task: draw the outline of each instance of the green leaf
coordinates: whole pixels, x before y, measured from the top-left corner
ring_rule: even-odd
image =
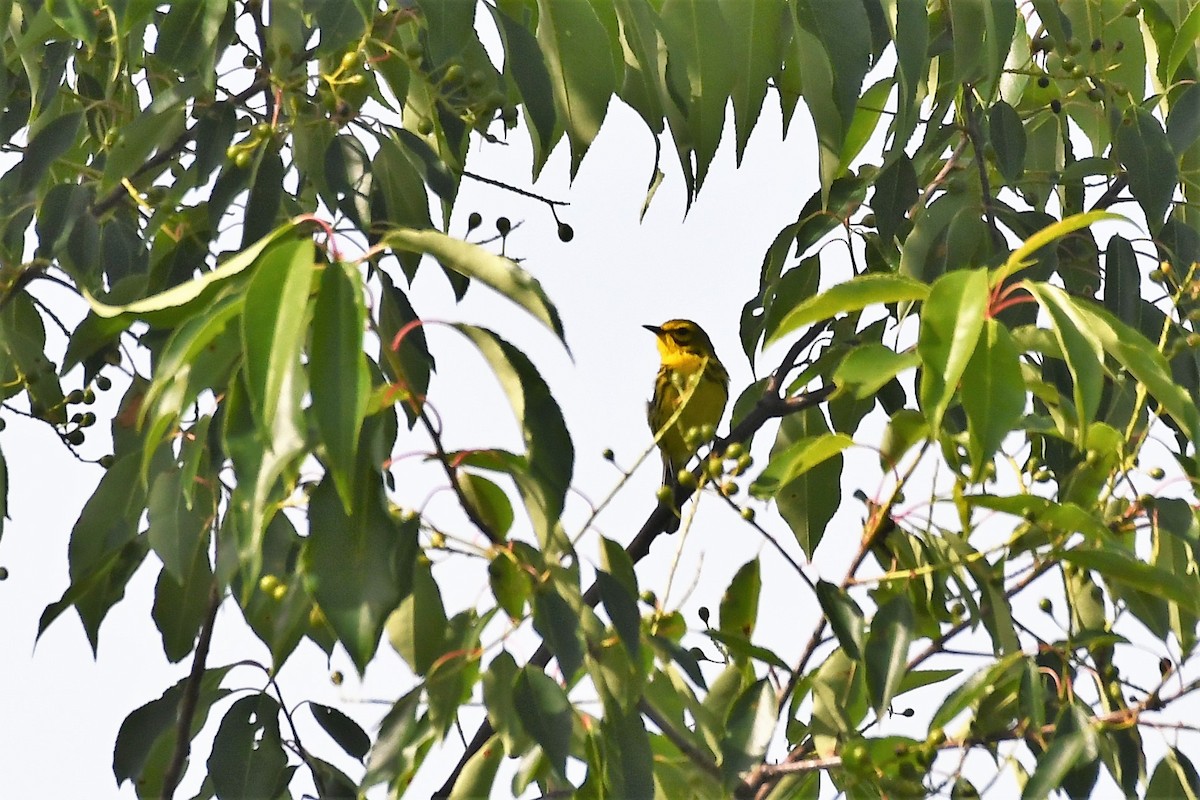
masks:
[[[246,289],[242,324],[246,379],[250,402],[260,428],[265,432],[273,427],[284,385],[291,382],[294,374],[299,368],[308,300],[314,272],[314,248],[311,240],[285,243],[267,252],[258,265]]]
[[[498,604],[514,622],[521,619],[525,612],[525,605],[532,593],[532,577],[515,558],[509,550],[502,548],[497,548],[488,566],[489,585]]]
[[[864,616],[858,604],[842,588],[821,579],[816,586],[817,598],[841,647],[852,660],[861,660],[864,649]]]
[[[944,273],[946,265],[945,259],[937,257],[939,250],[938,245],[945,241],[948,227],[963,208],[962,202],[948,194],[941,194],[928,206],[918,206],[912,211],[913,229],[900,245],[899,274],[930,283]]]
[[[904,158],[904,150],[918,122],[921,102],[918,93],[923,87],[930,63],[927,55],[929,36],[928,10],[926,4],[917,0],[881,0],[890,34],[895,44],[897,60],[896,70],[898,86],[897,99],[898,107],[893,129],[894,133],[889,158],[897,157]]]
[[[447,236],[437,230],[417,230],[400,228],[388,231],[384,238],[385,244],[391,248],[431,254],[445,267],[467,277],[484,283],[524,309],[549,328],[565,343],[561,322],[556,309],[550,302],[539,282],[510,259],[494,254],[479,246]]]
[[[994,663],[980,669],[947,696],[934,714],[930,722],[930,727],[944,727],[962,712],[1015,675],[1015,669],[1026,656],[1020,652],[1014,652],[1000,658]]]
[[[1027,238],[1020,247],[1013,251],[1002,265],[991,275],[990,284],[996,287],[1017,272],[1035,263],[1031,258],[1038,250],[1056,240],[1076,230],[1090,226],[1096,222],[1106,220],[1129,222],[1125,217],[1105,211],[1094,211],[1086,213],[1075,214],[1046,226]]]
[[[1104,351],[1112,356],[1137,379],[1187,433],[1193,439],[1200,434],[1200,412],[1187,392],[1172,379],[1170,367],[1163,355],[1139,332],[1098,307],[1079,307],[1087,318],[1090,332],[1097,337]]]
[[[215,736],[211,754],[207,762],[208,774],[216,794],[220,797],[274,797],[282,789],[287,761],[279,731],[279,704],[267,694],[252,694],[238,699],[225,714]]]
[[[483,677],[483,694],[489,722],[502,738],[507,753],[516,753],[525,751],[529,746],[529,736],[524,730],[514,704],[513,691],[518,669],[514,657],[506,650],[502,650],[491,662]]]
[[[1177,747],[1170,747],[1156,768],[1145,790],[1146,797],[1163,798],[1181,798],[1185,800],[1195,800],[1200,797],[1200,775],[1187,757]]]
[[[528,21],[516,19],[513,15],[520,8],[507,4],[486,5],[497,25],[505,55],[504,72],[519,90],[535,152],[535,177],[547,159],[562,130],[556,130],[557,118],[552,80],[544,57],[535,36],[528,28]]]
[[[17,188],[22,191],[28,191],[36,187],[42,180],[52,165],[72,148],[75,142],[80,123],[83,118],[82,113],[72,112],[54,118],[34,134],[26,146],[17,173]]]
[[[347,45],[360,39],[365,29],[367,20],[364,16],[364,9],[361,0],[305,0],[305,10],[311,10],[315,19],[315,27],[320,30],[320,41],[317,48],[319,54],[335,53]]]
[[[1169,53],[1166,58],[1166,69],[1164,75],[1166,81],[1173,82],[1180,67],[1188,57],[1194,55],[1200,35],[1200,7],[1193,5],[1176,32],[1174,40]]]
[[[941,276],[933,285],[923,306],[917,350],[923,364],[920,386],[920,403],[932,430],[939,430],[945,413],[951,402],[975,349],[983,328],[988,300],[987,272],[983,269],[971,270],[957,270]]]
[[[513,689],[513,699],[517,714],[527,732],[541,747],[560,781],[566,782],[566,760],[569,753],[572,724],[572,706],[564,690],[538,667],[527,664],[517,675]]]
[[[768,337],[766,344],[772,344],[799,328],[836,315],[860,310],[876,304],[920,300],[925,300],[929,296],[930,286],[906,276],[891,274],[865,274],[841,283],[802,303],[785,316],[775,331]]]
[[[580,617],[560,594],[552,589],[540,587],[534,592],[532,605],[534,629],[541,635],[544,643],[557,660],[564,680],[570,682],[583,664],[584,649],[580,634]]]
[[[105,320],[110,319],[127,324],[136,319],[144,321],[155,327],[171,327],[196,316],[198,310],[208,305],[228,281],[255,264],[266,249],[284,234],[293,230],[292,222],[278,228],[249,247],[244,249],[213,270],[204,273],[199,277],[186,281],[158,294],[123,305],[110,305],[96,299],[84,287],[81,291],[96,316]]]
[[[905,593],[888,600],[875,614],[863,652],[866,674],[866,684],[877,716],[882,716],[884,710],[888,708],[905,675],[909,648],[914,636],[914,617],[911,602]]]
[[[370,383],[363,347],[363,335],[366,315],[359,274],[352,266],[341,263],[326,265],[321,277],[313,313],[308,369],[313,414],[325,448],[326,461],[346,512],[353,513],[353,480],[358,456],[357,449]]]
[[[514,512],[507,495],[501,487],[484,477],[460,470],[456,475],[456,480],[466,499],[475,513],[482,519],[488,528],[502,539],[506,536],[514,521]]]
[[[1105,307],[1124,323],[1133,325],[1137,324],[1141,276],[1135,252],[1130,241],[1118,235],[1113,235],[1108,242],[1105,253],[1105,265],[1103,299]]]
[[[721,744],[721,772],[726,787],[731,788],[738,783],[742,772],[761,760],[775,730],[777,715],[775,690],[770,681],[765,677],[748,686],[739,696],[730,710]]]
[[[180,584],[185,581],[191,569],[197,551],[207,552],[208,530],[216,515],[215,499],[209,489],[203,489],[203,500],[189,507],[185,502],[180,470],[172,470],[157,473],[147,501],[148,521],[148,541],[168,571]]]
[[[958,669],[932,669],[928,670],[913,670],[906,673],[896,691],[896,696],[927,686],[940,683],[961,674],[962,670]]]
[[[756,558],[744,564],[738,569],[722,597],[719,609],[719,629],[721,633],[739,636],[747,640],[751,639],[756,623],[761,583],[760,561]]]
[[[562,413],[545,383],[527,357],[520,351],[490,331],[472,326],[458,325],[457,329],[474,343],[488,362],[507,397],[522,431],[527,450],[523,464],[510,461],[517,469],[512,470],[535,529],[544,547],[561,532],[560,518],[573,467],[574,452]]]
[[[1172,102],[1166,125],[1166,132],[1169,145],[1174,153],[1181,156],[1200,138],[1200,85],[1192,84],[1181,90]],[[1195,8],[1191,14],[1195,17]]]
[[[796,25],[794,35],[802,78],[801,89],[814,121],[819,149],[820,177],[822,189],[825,193],[839,175],[839,165],[860,93],[861,86],[871,62],[870,24],[864,7],[860,2],[832,3],[817,0],[800,0],[793,8]]]
[[[467,760],[457,777],[447,800],[471,800],[475,798],[488,797],[492,790],[499,767],[503,760],[505,753],[500,737],[497,733],[490,738]]]
[[[157,48],[155,55],[168,66],[180,72],[187,72],[198,66],[206,58],[211,57],[219,28],[227,10],[227,4],[222,0],[195,0],[191,2],[172,4],[158,29]]]
[[[605,748],[604,762],[606,782],[612,786],[614,797],[638,798],[654,796],[657,773],[655,761],[648,735],[639,713],[633,711],[626,713],[606,713],[601,723],[601,732]]]
[[[417,549],[417,521],[398,523],[388,512],[381,480],[375,467],[369,467],[357,479],[352,514],[347,514],[330,477],[323,480],[312,493],[309,505],[310,532],[305,541],[301,559],[306,585],[361,673],[374,655],[385,623],[413,586],[413,566]]]
[[[1025,162],[1026,140],[1025,130],[1015,109],[1005,101],[997,101],[989,110],[988,125],[990,142],[994,149],[996,166],[1009,185],[1013,184],[1023,175]]]
[[[178,729],[178,709],[190,677],[186,676],[177,683],[165,690],[161,696],[132,711],[121,724],[113,750],[113,774],[119,787],[128,780],[137,782],[140,790],[147,796],[156,796],[161,793],[161,774],[174,751]],[[227,666],[204,670],[199,679],[197,697],[190,735],[195,736],[204,725],[212,705],[229,694],[230,690],[218,687],[231,668]],[[153,773],[159,780],[145,780]]]
[[[1104,347],[1087,319],[1086,312],[1063,290],[1052,285],[1027,283],[1026,287],[1050,317],[1053,332],[1073,379],[1073,395],[1078,424],[1077,439],[1081,446],[1085,439],[1088,425],[1094,417],[1099,406],[1104,377],[1103,367]]]
[[[1126,586],[1170,600],[1194,615],[1200,615],[1200,595],[1197,591],[1194,577],[1185,578],[1139,560],[1135,555],[1122,549],[1088,549],[1077,547],[1062,552],[1061,556],[1066,562],[1100,573],[1109,582]]]
[[[374,225],[384,224],[419,229],[432,228],[427,190],[420,173],[407,156],[394,137],[378,137],[379,147],[371,163],[371,220]],[[402,252],[397,255],[410,279],[414,275],[422,256],[415,252]]]
[[[841,501],[840,482],[843,460],[837,435],[831,434],[820,408],[810,408],[798,414],[793,414],[783,418],[772,453],[772,459],[793,447],[797,447],[797,463],[802,467],[808,456],[803,455],[802,442],[807,439],[814,440],[812,456],[823,455],[822,450],[837,449],[789,481],[780,483],[773,491],[779,511],[793,532],[804,551],[810,558],[825,533],[825,529]],[[780,463],[784,466],[791,462],[786,460]]]
[[[886,103],[895,83],[895,78],[889,77],[878,81],[866,90],[857,104],[844,139],[837,169],[839,175],[845,174],[853,162],[875,133]]]
[[[155,588],[155,596],[152,608],[152,617],[160,634],[167,659],[176,664],[189,654],[207,616],[214,589],[214,579],[208,559],[207,542],[206,536],[203,545],[192,552],[187,571],[182,579],[178,579],[166,569],[161,570]]]
[[[764,499],[774,496],[780,489],[829,459],[838,455],[853,444],[853,438],[841,433],[823,433],[802,439],[789,445],[786,449],[773,453],[767,466],[751,485],[750,491],[753,496]]]
[[[340,747],[353,757],[361,761],[370,750],[371,740],[367,733],[353,720],[338,709],[316,703],[310,703],[309,707],[318,723]]]
[[[903,353],[898,353],[891,348],[876,342],[867,342],[852,349],[838,365],[834,371],[833,380],[841,388],[851,392],[856,400],[874,396],[883,386],[904,370],[918,366],[920,362],[918,355],[911,350]]]
[[[695,155],[695,191],[689,186],[689,196],[697,193],[703,184],[723,133],[726,109],[735,78],[734,54],[726,42],[729,31],[719,3],[688,0],[664,0],[660,7],[661,32],[668,54],[666,73],[671,97],[664,103],[673,101],[683,112],[686,131],[677,129],[672,121],[672,132],[678,146],[685,142]],[[681,162],[685,158],[681,148]]]
[[[140,476],[143,482],[147,481],[151,459],[171,432],[178,427],[180,418],[203,390],[210,389],[220,392],[229,372],[242,350],[238,319],[244,305],[241,296],[220,297],[200,314],[188,320],[173,332],[159,355],[152,381],[145,391],[138,414],[138,423],[142,430],[142,454]]]
[[[607,44],[607,35],[591,4],[582,2],[539,4],[537,39],[549,73],[555,103],[571,147],[571,178],[575,176],[584,155],[597,134],[605,117],[610,99],[616,87],[611,54]]]
[[[417,675],[424,676],[444,650],[443,641],[447,620],[438,584],[433,578],[428,559],[418,556],[413,567],[411,591],[404,597],[399,606],[387,619],[386,628],[390,643]]]
[[[891,245],[895,239],[897,232],[908,216],[909,211],[917,201],[919,188],[917,184],[917,176],[911,159],[905,153],[901,153],[883,168],[877,176],[874,183],[875,190],[870,203],[876,215],[876,225],[881,239],[886,245]]]
[[[596,572],[596,585],[599,591],[601,600],[623,645],[632,658],[636,660],[640,655],[641,618],[637,603],[636,587],[630,588],[623,582],[609,573],[601,570]]]
[[[1156,233],[1161,229],[1179,179],[1177,162],[1161,124],[1149,111],[1138,106],[1128,110],[1116,132],[1114,147],[1117,158],[1127,173],[1130,190],[1144,211],[1151,232]]]
[[[733,55],[734,80],[731,95],[734,112],[736,143],[735,151],[736,163],[740,166],[751,131],[759,119],[768,84],[781,59],[779,31],[787,13],[786,3],[777,0],[721,0],[721,10],[727,25],[726,43]]]
[[[992,318],[987,320],[975,351],[968,363],[962,377],[963,385],[970,389],[961,393],[961,401],[967,417],[971,459],[976,479],[982,478],[986,464],[990,462],[1005,437],[1017,424],[1025,408],[1026,392],[1019,361],[1020,354],[1006,326]]]
[[[1039,756],[1037,767],[1022,792],[1022,800],[1040,800],[1049,796],[1052,791],[1060,788],[1068,774],[1082,758],[1094,759],[1096,750],[1095,740],[1096,736],[1086,715],[1078,706],[1073,704],[1065,711],[1067,719],[1060,723],[1049,748]]]

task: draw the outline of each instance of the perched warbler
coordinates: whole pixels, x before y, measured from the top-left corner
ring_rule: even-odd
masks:
[[[716,355],[709,335],[697,324],[691,320],[674,319],[657,326],[642,326],[656,335],[661,362],[652,398],[648,404],[648,421],[661,453],[664,485],[671,488],[677,485],[677,472],[684,467],[721,419],[728,397],[729,375]],[[680,521],[677,517],[666,527],[669,532],[677,529]]]

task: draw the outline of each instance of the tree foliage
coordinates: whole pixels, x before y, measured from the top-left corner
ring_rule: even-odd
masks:
[[[852,796],[973,795],[962,755],[977,749],[1005,757],[1021,772],[1026,797],[1088,794],[1104,772],[1125,794],[1200,794],[1200,779],[1181,745],[1147,752],[1146,732],[1159,723],[1196,731],[1174,708],[1200,687],[1195,656],[1199,596],[1196,440],[1200,434],[1198,5],[1192,0],[842,0],[415,0],[18,1],[1,3],[5,157],[0,186],[0,364],[5,412],[43,419],[74,450],[100,420],[84,408],[118,369],[130,372],[100,482],[70,535],[70,588],[42,616],[40,630],[73,610],[95,649],[104,619],[144,560],[161,564],[151,620],[171,661],[191,660],[191,675],[127,717],[114,747],[114,774],[144,797],[172,796],[197,731],[216,727],[202,796],[282,797],[298,772],[325,797],[352,796],[384,783],[398,796],[473,699],[488,713],[441,792],[454,798],[486,795],[506,758],[522,760],[509,788],[592,797],[815,797],[823,779]],[[740,161],[769,96],[789,125],[802,104],[815,129],[820,187],[765,251],[757,294],[729,312],[752,364],[767,344],[787,343],[787,356],[737,401],[730,430],[696,471],[701,490],[776,503],[788,529],[764,530],[747,510],[745,535],[764,535],[822,611],[794,663],[756,631],[763,574],[757,559],[736,572],[712,625],[694,632],[677,610],[656,605],[636,567],[672,511],[659,506],[627,547],[561,522],[575,457],[563,415],[536,365],[498,330],[456,325],[497,378],[522,431],[523,450],[446,450],[425,395],[435,366],[410,283],[418,271],[442,270],[458,295],[482,283],[562,340],[564,327],[552,299],[518,262],[445,232],[475,140],[528,135],[537,176],[564,137],[574,175],[616,97],[677,157],[689,203],[700,191],[726,132]],[[351,777],[296,739],[291,708],[270,678],[305,639],[328,653],[340,644],[362,672],[384,645],[395,649],[416,676],[372,733],[336,707],[312,705],[314,720],[364,769]],[[419,428],[465,516],[454,530],[392,504],[391,457],[406,450]],[[230,666],[207,663],[218,606],[236,607],[272,654],[265,687],[231,696]],[[802,555],[816,560],[836,509],[865,501],[858,552],[841,582],[816,581],[779,543],[789,528]],[[487,559],[488,589],[477,607],[447,609],[430,560]],[[850,446],[871,448],[892,478],[875,497],[842,498],[839,486]],[[939,698],[926,730],[899,734],[889,720],[919,688]],[[496,642],[528,620],[542,645],[526,664]],[[966,671],[948,652],[974,630],[987,648]],[[1026,598],[1054,582],[1064,605],[1036,610]],[[774,435],[768,464],[749,463],[748,442]],[[1029,614],[1053,613],[1062,635],[1039,637]],[[853,261],[843,275],[824,244],[846,240]],[[1149,469],[1138,458],[1152,444],[1166,463]],[[86,309],[72,329],[55,304]],[[1161,672],[1136,669],[1151,652]]]

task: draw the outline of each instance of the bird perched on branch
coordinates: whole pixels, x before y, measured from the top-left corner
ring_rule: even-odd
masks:
[[[661,454],[663,465],[663,484],[671,493],[678,484],[677,476],[701,445],[712,440],[728,399],[729,374],[717,357],[710,337],[698,324],[690,320],[674,319],[657,326],[642,326],[656,335],[661,362],[652,398],[648,404],[648,420]],[[672,532],[678,529],[679,519],[675,515],[665,530]]]

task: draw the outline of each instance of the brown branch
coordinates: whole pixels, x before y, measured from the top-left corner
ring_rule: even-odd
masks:
[[[966,132],[971,142],[975,161],[979,174],[981,186],[981,202],[985,217],[994,238],[1002,242],[1003,238],[996,222],[992,207],[992,199],[986,163],[985,151],[979,119],[979,110],[973,94],[973,87],[969,84],[964,87],[964,109],[966,117]]]
[[[419,418],[422,422],[434,445],[437,459],[442,465],[451,487],[464,511],[470,520],[488,540],[497,545],[503,544],[503,538],[494,531],[482,518],[474,506],[466,496],[458,479],[456,467],[452,463],[444,447],[439,433],[428,417],[423,403],[416,408]],[[385,352],[390,353],[394,351],[384,348]]]
[[[675,727],[672,723],[657,712],[643,697],[639,702],[638,707],[640,712],[656,725],[667,739],[699,768],[714,777],[720,778],[720,771],[713,760],[712,755],[701,750],[686,739]]]
[[[164,774],[161,795],[162,800],[172,800],[190,751],[191,729],[199,697],[200,688],[206,669],[206,663],[211,643],[216,616],[222,597],[215,581],[210,590],[209,608],[199,635],[191,669],[179,705],[176,727],[176,741],[171,760]]]
[[[783,378],[795,368],[801,356],[832,323],[832,318],[816,323],[794,343],[778,368],[768,381],[764,394],[749,414],[722,439],[717,439],[712,448],[721,453],[730,443],[746,441],[768,421],[821,404],[836,388],[828,385],[790,398],[783,398],[779,393]],[[697,488],[679,486],[676,490],[674,507],[661,503],[656,506],[625,550],[634,564],[646,557],[654,540],[665,532],[674,514],[672,508],[677,508],[693,495]],[[467,761],[482,748],[495,731],[486,718],[480,725],[459,761],[441,788],[431,796],[435,800],[449,797]],[[530,665],[544,668],[553,656],[544,642],[529,660]],[[600,598],[599,586],[594,583],[582,594],[582,599],[590,608],[598,605]],[[698,479],[703,469],[703,463],[692,470]]]

